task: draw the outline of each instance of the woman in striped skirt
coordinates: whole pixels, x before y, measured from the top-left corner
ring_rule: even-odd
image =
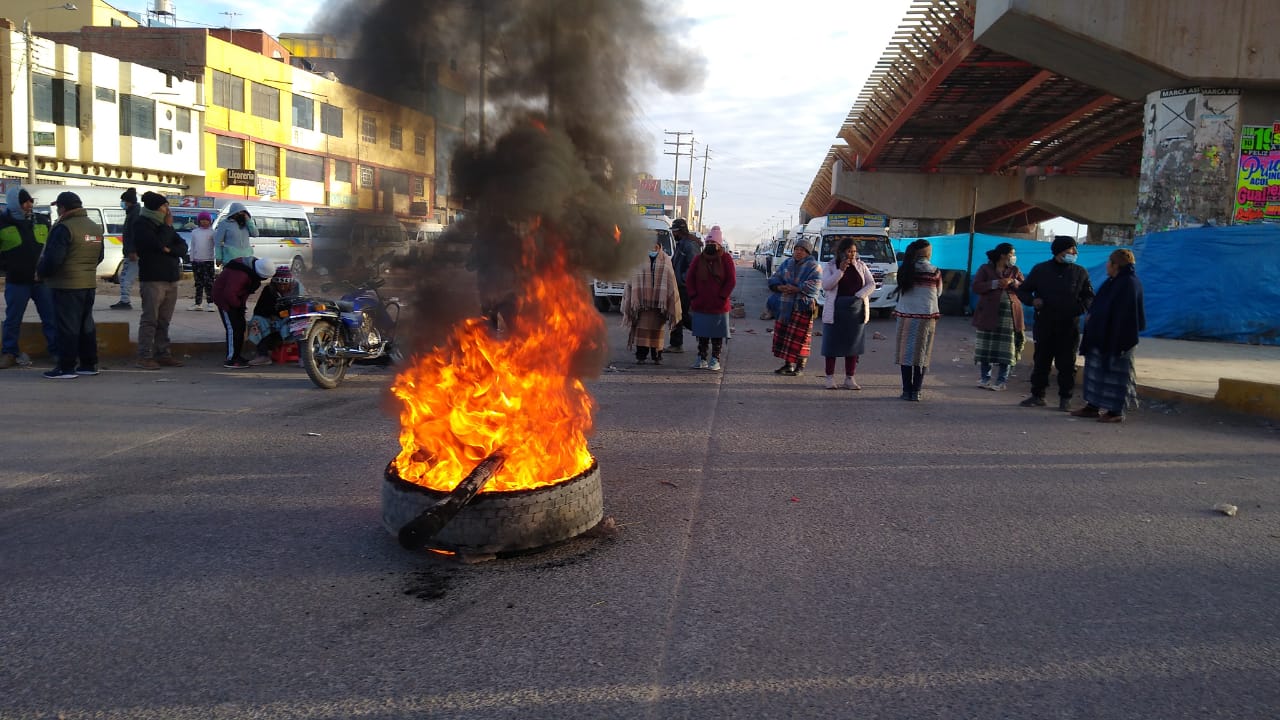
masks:
[[[1096,417],[1099,422],[1116,423],[1124,421],[1126,408],[1137,406],[1134,350],[1139,341],[1139,333],[1146,327],[1142,284],[1136,276],[1134,255],[1129,249],[1117,249],[1110,255],[1106,268],[1108,279],[1100,287],[1089,310],[1079,351],[1085,358],[1083,393],[1087,405],[1070,413],[1075,417]]]
[[[812,246],[808,239],[802,238],[794,244],[792,257],[786,259],[768,281],[770,290],[780,295],[779,312],[773,335],[772,350],[774,355],[784,361],[775,373],[794,377],[802,371],[811,351],[811,332],[822,272],[821,267],[812,253]]]
[[[897,322],[896,362],[900,367],[903,391],[900,399],[919,402],[924,376],[930,361],[937,320],[940,314],[938,301],[942,285],[941,272],[931,264],[932,246],[927,240],[919,239],[908,245],[897,275],[898,287],[898,301],[894,311]]]
[[[979,296],[972,323],[976,330],[974,360],[980,367],[979,388],[997,391],[1006,390],[1011,366],[1017,365],[1024,340],[1024,315],[1022,305],[1015,292],[1025,278],[1016,265],[1016,257],[1013,245],[1005,241],[986,253],[990,262],[979,267],[972,284],[972,291]],[[993,365],[997,375],[992,377]]]

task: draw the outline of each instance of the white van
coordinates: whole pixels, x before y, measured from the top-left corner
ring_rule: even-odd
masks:
[[[870,308],[878,314],[887,315],[896,306],[897,258],[888,235],[888,217],[883,215],[847,214],[833,214],[812,219],[805,227],[803,236],[812,242],[819,261],[824,263],[833,260],[838,243],[846,237],[852,237],[857,246],[859,257],[869,268],[875,281],[876,289],[869,298]],[[825,293],[819,289],[819,306],[825,304]]]
[[[218,198],[215,203],[213,227],[217,227],[228,215],[228,207],[233,203],[239,203],[250,213],[251,220],[249,227],[254,257],[267,259],[272,265],[290,265],[296,275],[313,267],[313,239],[311,226],[304,206],[281,202],[246,201],[224,198]],[[194,215],[201,211],[197,208],[184,208],[182,212]],[[171,212],[178,212],[171,200]],[[175,216],[175,228],[179,219]]]
[[[620,306],[625,290],[626,282],[611,282],[599,279],[592,279],[591,284],[596,308],[602,312],[607,312],[616,306]],[[640,226],[655,233],[658,243],[669,258],[674,255],[675,243],[674,238],[671,232],[670,221],[664,216],[646,215],[638,218]]]
[[[382,273],[388,269],[395,258],[409,254],[418,245],[417,236],[407,232],[404,225],[391,214],[318,208],[308,216],[312,226],[315,268],[323,268],[323,272],[352,271],[362,274]]]
[[[54,202],[60,193],[70,191],[79,196],[89,219],[103,227],[106,233],[103,238],[104,256],[97,269],[98,278],[118,281],[118,275],[123,259],[122,237],[126,212],[121,208],[121,194],[128,188],[120,187],[111,187],[46,184],[21,185],[34,197],[37,214],[44,214],[47,210],[51,224],[57,220],[58,215]],[[139,197],[147,188],[138,187]]]

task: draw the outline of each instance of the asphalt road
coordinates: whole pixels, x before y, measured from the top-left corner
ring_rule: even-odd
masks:
[[[398,447],[388,370],[366,367],[335,392],[316,390],[296,367],[225,371],[213,357],[159,373],[121,368],[73,381],[47,382],[30,369],[0,372],[8,422],[0,483],[0,718],[778,718],[1260,718],[1280,715],[1280,441],[1273,426],[1166,403],[1149,407],[1116,427],[1015,405],[1021,394],[976,390],[969,329],[962,319],[945,320],[922,404],[901,402],[890,340],[874,341],[858,373],[863,392],[821,390],[818,379],[774,376],[760,275],[743,268],[739,295],[753,304],[730,346],[723,375],[687,369],[691,355],[669,356],[666,367],[633,366],[611,314],[612,365],[590,384],[599,406],[592,445],[604,475],[606,512],[620,526],[616,535],[583,537],[544,552],[469,566],[407,553],[379,526],[381,471]],[[1211,510],[1220,501],[1240,507],[1235,518]],[[873,330],[892,336],[892,320],[874,320]],[[1026,390],[1025,368],[1011,388]]]

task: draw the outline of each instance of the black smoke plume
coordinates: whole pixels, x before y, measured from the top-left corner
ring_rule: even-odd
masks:
[[[524,252],[530,223],[539,218],[538,253],[562,252],[584,283],[589,277],[618,278],[626,276],[653,244],[653,234],[638,227],[627,197],[640,159],[649,155],[648,137],[632,128],[637,91],[649,86],[672,92],[688,91],[702,74],[702,59],[688,49],[683,23],[667,4],[646,0],[384,0],[380,2],[352,2],[329,16],[326,31],[353,39],[354,59],[350,84],[405,104],[415,95],[429,97],[440,65],[457,68],[468,88],[467,141],[454,151],[449,170],[455,195],[463,197],[464,217],[451,225],[437,244],[433,259],[412,268],[418,287],[411,304],[418,348],[433,346],[456,321],[477,314],[476,285],[504,284],[519,291],[519,279],[549,258]],[[485,79],[482,138],[478,103],[482,65]],[[475,275],[440,261],[464,262]]]

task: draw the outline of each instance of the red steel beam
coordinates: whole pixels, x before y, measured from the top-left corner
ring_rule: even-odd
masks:
[[[972,51],[976,45],[972,35],[961,41],[934,71],[923,85],[916,89],[910,101],[903,107],[878,136],[863,161],[863,168],[870,168],[876,159],[888,146],[894,135],[902,126],[927,100],[931,94]]]
[[[1036,140],[1049,138],[1084,117],[1101,108],[1112,103],[1117,99],[1110,95],[1103,95],[1043,128],[1036,134],[1019,141],[986,168],[985,173],[994,173],[1002,169],[1014,158],[1020,154]]]
[[[948,140],[927,160],[922,169],[926,172],[934,172],[940,162],[950,155],[958,145],[966,140],[996,117],[1003,113],[1055,75],[1052,71],[1041,70],[1004,98],[976,118],[967,126]]]
[[[1073,172],[1079,167],[1093,158],[1110,150],[1123,142],[1142,136],[1143,130],[1141,127],[1101,142],[1063,166],[1063,170],[1068,173]]]

